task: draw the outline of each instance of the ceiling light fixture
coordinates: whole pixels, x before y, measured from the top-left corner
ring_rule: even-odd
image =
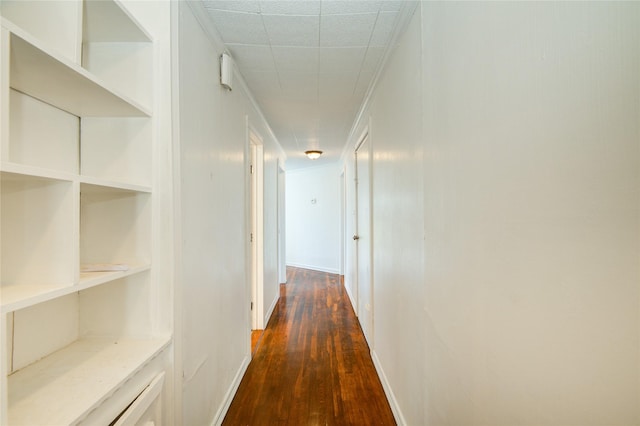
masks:
[[[319,150],[307,150],[309,151],[305,151],[305,155],[310,159],[313,160],[317,159],[321,156],[323,152]]]

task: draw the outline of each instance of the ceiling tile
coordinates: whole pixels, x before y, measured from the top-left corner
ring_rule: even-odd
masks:
[[[269,43],[268,37],[263,24],[261,15],[249,13],[232,12],[220,10],[209,9],[208,12],[225,43],[268,45]]]
[[[281,73],[294,72],[301,73],[316,73],[318,69],[318,64],[319,48],[291,47],[272,47],[272,50],[277,70]]]
[[[320,41],[320,47],[346,47],[367,46],[369,42],[376,19],[377,13],[368,13],[366,14],[338,15],[321,16]]]
[[[282,89],[283,97],[292,100],[310,101],[309,102],[317,101],[318,97],[318,78],[317,73],[285,73],[287,74],[280,73],[279,78]]]
[[[326,104],[330,104],[334,102],[348,102],[353,96],[358,78],[358,73],[341,73],[339,74],[321,74],[319,77],[319,98],[321,105]]]
[[[385,47],[369,47],[367,50],[364,61],[363,60],[362,71],[365,72],[372,72],[376,71],[384,55],[385,51]]]
[[[260,9],[263,14],[284,15],[320,15],[320,1],[313,1],[309,0],[301,1],[290,1],[268,0],[260,2]]]
[[[301,120],[305,121],[311,119],[315,119],[319,116],[320,112],[320,108],[318,102],[300,101],[294,102],[288,102],[287,104],[290,111],[291,116],[296,117]]]
[[[269,72],[247,71],[241,69],[241,73],[249,86],[255,95],[266,96],[281,96],[281,92],[278,74],[275,72]]]
[[[373,32],[370,43],[371,46],[386,46],[390,40],[391,36],[392,36],[398,14],[397,12],[381,12],[378,16]]]
[[[214,9],[232,11],[241,12],[260,13],[260,6],[258,1],[240,0],[203,0],[203,4],[205,8],[210,9]]]
[[[311,118],[307,117],[301,117],[301,119],[291,123],[292,130],[295,135],[299,146],[303,149],[312,146],[317,146],[320,138],[319,136],[320,126],[318,118]]]
[[[407,1],[405,0],[385,0],[384,2],[383,0],[380,9],[380,11],[393,11],[397,12],[401,10],[402,4]]]
[[[345,136],[348,132],[354,118],[349,109],[342,110],[340,115],[333,116],[329,119],[322,119],[320,125],[320,132],[323,137],[321,144],[325,145],[328,141],[335,140],[345,140]]]
[[[269,71],[275,73],[276,69],[271,49],[269,46],[234,44],[227,44],[230,53],[241,70],[246,71]]]
[[[263,21],[267,31],[271,44],[275,46],[298,46],[317,47],[319,44],[319,30],[320,20],[319,16],[269,15],[263,15]]]
[[[382,5],[382,1],[362,0],[355,1],[335,0],[323,0],[321,7],[321,15],[346,14],[371,13],[377,13]]]
[[[342,47],[338,48],[320,48],[319,61],[320,65],[319,69],[320,73],[359,72],[362,66],[366,51],[368,50],[364,47]]]
[[[374,72],[364,72],[360,74],[357,82],[354,93],[354,99],[363,99],[375,74]]]
[[[285,150],[291,150],[298,151],[297,144],[295,137],[292,131],[288,122],[282,121],[272,120],[270,123],[271,128],[278,137],[278,141]]]
[[[325,109],[321,111],[320,118],[320,125],[321,131],[327,131],[331,124],[336,122],[341,123],[345,116],[347,120],[353,119],[348,116],[351,110],[350,106],[345,104],[340,104],[342,105],[337,105],[333,108],[329,109]]]

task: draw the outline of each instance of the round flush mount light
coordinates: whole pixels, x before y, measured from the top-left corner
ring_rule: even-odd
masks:
[[[321,156],[323,152],[319,150],[307,150],[309,151],[305,151],[305,155],[310,159],[313,160],[317,159]]]

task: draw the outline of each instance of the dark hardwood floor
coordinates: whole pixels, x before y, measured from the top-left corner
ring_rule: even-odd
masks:
[[[287,268],[287,284],[281,292],[281,297],[224,420],[224,425],[396,425],[393,415],[374,367],[367,345],[339,276],[305,269]]]
[[[252,357],[254,356],[261,341],[261,340],[264,330],[258,329],[256,330],[252,330],[251,333],[251,351]]]

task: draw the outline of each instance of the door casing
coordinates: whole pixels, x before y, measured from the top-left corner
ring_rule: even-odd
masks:
[[[371,145],[368,129],[357,143],[354,153],[355,162],[356,222],[356,233],[355,237],[356,251],[357,311],[360,324],[370,348],[373,348],[374,313],[373,294],[372,249],[371,202]]]

